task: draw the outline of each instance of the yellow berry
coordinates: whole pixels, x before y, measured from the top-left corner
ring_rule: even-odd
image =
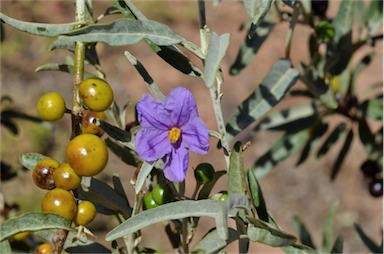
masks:
[[[54,121],[58,120],[62,118],[66,110],[65,100],[64,99],[62,95],[56,92],[50,92],[42,95],[39,99],[37,103],[37,110],[39,115],[43,120],[48,121]]]

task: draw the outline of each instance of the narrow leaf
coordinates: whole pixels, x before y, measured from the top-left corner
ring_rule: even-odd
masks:
[[[328,254],[331,251],[334,239],[333,236],[333,224],[337,209],[339,205],[336,201],[330,208],[327,214],[323,227],[323,248]]]
[[[258,123],[254,129],[255,131],[267,129],[270,130],[276,130],[290,132],[296,132],[304,129],[309,127],[314,124],[318,117],[318,111],[315,101],[310,103],[305,103],[297,105],[292,106],[287,109],[282,110],[273,112]]]
[[[35,70],[35,72],[49,71],[59,71],[67,73],[73,75],[74,73],[74,69],[73,65],[69,64],[62,64],[52,63],[48,63],[37,67]],[[90,72],[86,71],[84,72],[84,76],[85,80],[87,78],[93,77],[96,75]]]
[[[363,118],[359,120],[359,128],[358,126],[360,140],[363,145],[366,152],[370,159],[376,160],[380,157],[382,149],[379,145],[376,144],[374,136],[370,129],[366,120],[366,119]]]
[[[97,205],[107,208],[107,209],[116,213],[121,213],[125,218],[129,217],[132,209],[129,206],[128,202],[125,198],[121,196],[110,186],[102,181],[98,180],[94,178],[90,178],[90,185],[87,191],[83,190],[83,188],[78,188],[77,190],[79,195]]]
[[[0,241],[0,253],[12,253],[12,251],[10,243],[8,240],[2,240],[4,241]]]
[[[328,128],[328,123],[326,122],[321,122],[321,123],[311,129],[311,135],[304,147],[301,154],[299,159],[297,163],[296,164],[297,166],[304,162],[308,157],[310,153],[317,144],[322,137],[324,135]]]
[[[0,13],[0,20],[15,28],[24,32],[25,32],[36,35],[48,37],[55,37],[61,34],[70,32],[71,31],[77,26],[81,24],[82,23],[76,22],[77,23],[58,24],[54,24],[38,23],[22,21],[15,19],[12,18],[2,13]]]
[[[204,185],[201,189],[198,195],[198,200],[205,199],[209,197],[210,193],[218,180],[224,175],[228,172],[224,170],[220,170],[222,171],[216,171],[213,178],[209,183],[205,184]]]
[[[253,36],[256,30],[266,15],[273,4],[275,0],[260,0],[262,1],[256,0],[244,0],[244,3],[246,8],[249,15],[255,13],[255,8],[257,9],[256,14],[251,17],[252,19],[252,24],[248,34],[249,37]]]
[[[135,193],[138,194],[141,190],[148,175],[149,175],[153,168],[154,167],[154,163],[149,163],[145,161],[144,161],[139,171],[135,185]]]
[[[377,244],[375,242],[372,238],[365,233],[359,224],[355,223],[354,226],[354,227],[358,234],[360,238],[368,249],[373,253],[382,253],[383,251],[383,247],[382,245],[380,246]]]
[[[298,78],[299,74],[297,70],[291,67],[291,62],[287,59],[281,59],[273,65],[267,76],[253,93],[245,100],[237,108],[230,118],[226,126],[229,141],[235,136],[247,127],[257,119],[261,117],[281,100],[290,87],[295,83]]]
[[[333,254],[343,253],[343,237],[339,236],[338,236],[335,241],[332,247],[331,252]]]
[[[310,136],[310,133],[308,129],[295,133],[285,135],[278,140],[271,148],[271,149],[264,154],[255,162],[253,168],[250,170],[253,170],[255,175],[258,179],[264,176],[270,172],[275,166],[296,152],[300,148],[301,148]]]
[[[297,216],[296,215],[293,219],[293,226],[299,236],[300,240],[300,242],[304,245],[308,246],[314,249],[316,249],[315,245],[314,245],[310,234],[303,221]]]
[[[297,245],[296,243],[289,246],[285,246],[281,247],[284,251],[287,254],[319,254],[318,250],[317,252],[316,250],[304,245],[298,244]]]
[[[95,42],[103,42],[109,45],[114,46],[132,45],[143,39],[148,39],[159,45],[170,45],[179,43],[182,40],[167,26],[157,22],[149,20],[145,20],[141,21],[124,19],[125,20],[115,20],[114,22],[107,24],[100,24],[90,25],[66,34],[59,37],[59,39],[72,41]]]
[[[227,224],[227,219],[224,215],[224,210],[225,202],[212,200],[201,200],[197,201],[187,200],[183,200],[162,205],[152,209],[144,211],[130,218],[115,228],[106,235],[106,241],[112,241],[130,234],[150,225],[167,220],[175,220],[190,217],[196,217],[205,216],[215,218],[218,234],[221,239],[228,239]]]
[[[347,126],[346,123],[340,123],[339,125],[334,128],[334,129],[327,138],[322,145],[319,150],[317,154],[317,158],[322,158],[339,139],[344,136],[345,132]]]
[[[124,54],[125,56],[131,63],[136,69],[142,77],[144,79],[145,83],[153,96],[158,100],[164,101],[165,97],[164,95],[161,91],[157,85],[144,67],[134,56],[127,51],[125,51]]]
[[[224,34],[219,37],[216,33],[212,33],[211,40],[208,49],[207,55],[205,61],[205,67],[204,71],[205,79],[205,83],[208,88],[210,88],[214,86],[215,79],[220,68],[220,64],[226,53],[229,44],[229,40],[230,34]]]
[[[232,228],[228,228],[228,238],[227,240],[221,239],[216,229],[214,229],[209,232],[198,242],[192,247],[192,253],[217,253],[221,250],[223,249],[229,244],[234,241],[239,239],[240,235],[240,233]]]
[[[237,57],[235,61],[231,66],[229,71],[231,75],[237,75],[250,63],[257,53],[259,49],[264,42],[267,38],[271,31],[273,27],[273,25],[269,23],[263,22],[260,26],[251,37],[247,35],[239,50]]]
[[[244,194],[247,190],[245,177],[244,174],[243,155],[242,146],[241,142],[237,142],[234,146],[234,148],[231,153],[230,158],[229,170],[228,175],[228,193],[229,195],[236,194]]]
[[[257,214],[260,219],[266,222],[269,222],[269,216],[264,198],[261,188],[258,182],[253,170],[248,170],[247,173],[247,178],[250,192],[251,192],[252,199],[251,199],[256,209]]]
[[[337,158],[335,162],[332,167],[331,175],[331,179],[333,180],[335,179],[348,152],[352,143],[354,134],[352,129],[349,131],[343,145]]]
[[[6,239],[11,236],[21,232],[30,232],[49,229],[59,229],[57,228],[69,230],[70,221],[61,216],[55,214],[47,213],[40,213],[34,212],[32,213],[27,213],[17,217],[14,217],[5,221],[0,224],[0,241]]]
[[[262,243],[273,247],[277,247],[288,246],[296,242],[296,238],[295,237],[275,228],[271,227],[268,223],[264,222],[264,221],[249,217],[246,217],[249,219],[250,223],[248,227],[248,231],[247,233],[250,240],[256,242]]]

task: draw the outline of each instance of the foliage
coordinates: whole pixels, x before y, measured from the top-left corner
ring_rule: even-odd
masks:
[[[110,46],[132,45],[142,41],[167,63],[185,75],[201,78],[211,96],[217,128],[209,132],[211,138],[216,138],[227,168],[216,172],[206,181],[196,181],[196,187],[192,197],[186,196],[183,190],[184,183],[169,182],[163,174],[165,160],[145,161],[137,153],[135,139],[141,122],[126,124],[126,105],[121,107],[114,103],[106,112],[107,120],[94,119],[94,123],[106,132],[102,137],[108,148],[127,164],[138,170],[130,182],[135,192],[133,206],[126,196],[122,182],[127,180],[113,175],[113,187],[96,178],[83,176],[81,186],[70,192],[79,200],[88,200],[95,204],[98,212],[116,218],[119,225],[105,235],[105,240],[111,242],[111,249],[92,239],[92,233],[82,225],[76,229],[74,224],[58,215],[45,213],[29,213],[13,218],[7,215],[1,225],[1,251],[12,252],[11,242],[14,235],[26,231],[54,245],[54,251],[104,253],[127,253],[156,251],[141,245],[140,231],[161,221],[174,248],[181,252],[212,253],[224,250],[229,243],[237,241],[239,253],[248,252],[250,244],[259,243],[282,249],[285,253],[340,253],[344,249],[342,236],[333,237],[333,225],[337,204],[331,207],[324,223],[322,247],[317,248],[303,222],[296,216],[293,221],[298,237],[283,231],[269,212],[259,181],[282,161],[301,150],[297,165],[304,163],[317,148],[316,158],[320,159],[327,155],[336,144],[343,142],[330,174],[332,180],[339,175],[344,160],[354,139],[358,138],[364,147],[367,159],[382,167],[382,128],[383,112],[382,91],[373,85],[365,99],[358,97],[359,74],[370,64],[375,54],[371,50],[356,62],[350,61],[363,46],[372,45],[383,36],[376,35],[382,21],[382,1],[371,1],[368,6],[362,1],[341,1],[336,15],[331,21],[312,1],[243,0],[243,5],[249,17],[243,26],[247,31],[246,37],[230,70],[230,75],[239,75],[253,59],[277,23],[289,23],[285,46],[285,55],[275,63],[255,90],[236,108],[227,122],[223,120],[221,102],[224,97],[221,90],[225,75],[222,71],[221,64],[230,45],[230,34],[217,35],[206,22],[204,1],[199,1],[201,47],[175,33],[169,26],[146,18],[131,0],[114,0],[102,16],[94,19],[92,8],[88,1],[76,0],[76,21],[65,24],[50,24],[21,21],[0,13],[1,22],[32,35],[54,38],[49,50],[65,49],[73,59],[64,64],[44,63],[35,71],[62,71],[74,76],[72,107],[66,111],[72,115],[72,139],[81,133],[81,117],[86,108],[78,97],[78,86],[85,79],[91,77],[106,78],[96,50],[96,44],[104,43]],[[237,135],[253,125],[253,134],[257,135],[260,130],[280,131],[284,134],[249,168],[244,168],[244,154],[247,144],[236,140]],[[308,44],[311,60],[293,66],[291,59],[292,35],[298,22],[312,29]],[[171,188],[174,201],[141,211],[142,198],[158,184],[167,182]],[[128,50],[123,53],[142,77],[151,95],[158,101],[163,101],[165,96],[142,64]],[[1,111],[1,124],[17,136],[18,130],[12,119],[19,118],[39,122],[42,120],[6,108]],[[201,216],[213,218],[216,225],[192,246],[191,243]],[[36,153],[29,153],[19,156],[24,169],[33,170],[37,162],[47,156]],[[212,194],[213,187],[221,177],[227,177],[228,200],[220,200],[221,193]],[[371,252],[382,249],[360,227],[356,224],[356,231]],[[274,110],[274,106],[281,105],[290,98],[304,97],[306,102]],[[355,16],[359,16],[357,36],[352,36]],[[341,116],[337,126],[331,126],[330,119],[334,115]],[[370,125],[371,121],[381,126],[376,133]],[[110,22],[103,22],[106,16],[119,17]],[[228,217],[235,222],[236,229],[228,226]],[[371,178],[382,178],[382,171],[378,171]],[[196,57],[202,63],[195,63],[187,55]],[[93,66],[92,70],[83,71],[85,65]],[[2,162],[2,174],[6,165]]]

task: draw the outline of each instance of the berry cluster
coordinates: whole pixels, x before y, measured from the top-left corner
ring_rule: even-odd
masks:
[[[47,194],[42,198],[41,209],[44,212],[53,213],[62,216],[80,226],[85,226],[95,219],[96,213],[96,207],[92,202],[84,200],[77,199],[75,190],[81,186],[81,178],[84,176],[88,177],[98,175],[105,167],[108,160],[108,153],[106,145],[100,137],[103,135],[103,130],[94,123],[94,119],[106,120],[106,116],[104,112],[112,105],[113,99],[113,93],[111,88],[108,83],[101,79],[97,78],[89,78],[80,83],[78,91],[82,107],[83,105],[81,127],[82,133],[71,140],[67,146],[66,151],[66,163],[60,163],[54,159],[50,158],[46,158],[37,162],[33,171],[32,176],[34,183],[40,188],[48,190]],[[41,96],[37,103],[37,110],[40,117],[46,121],[56,121],[62,118],[65,113],[72,113],[66,107],[64,97],[56,92],[50,92]],[[38,253],[45,253],[51,247],[50,244],[44,244],[38,247]]]

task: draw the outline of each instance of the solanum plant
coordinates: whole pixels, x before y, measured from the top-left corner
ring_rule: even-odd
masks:
[[[298,236],[285,232],[269,211],[259,183],[275,166],[302,148],[297,166],[305,161],[324,135],[316,157],[321,158],[341,139],[345,139],[332,169],[331,180],[337,176],[356,132],[365,149],[367,161],[362,167],[364,174],[370,178],[370,191],[374,197],[382,197],[382,107],[382,90],[374,88],[367,98],[362,99],[357,95],[358,76],[374,57],[373,49],[356,63],[350,60],[363,46],[373,45],[383,38],[377,33],[382,22],[382,1],[341,1],[334,17],[327,17],[328,1],[260,0],[241,0],[248,16],[243,25],[247,35],[228,74],[236,76],[250,63],[277,23],[289,22],[284,54],[271,68],[257,88],[236,108],[228,121],[224,121],[222,102],[230,99],[222,91],[227,73],[223,72],[221,66],[230,45],[230,33],[218,35],[207,21],[204,0],[197,0],[200,25],[195,29],[200,35],[199,46],[174,32],[171,27],[148,18],[129,0],[111,0],[111,6],[99,17],[94,17],[91,0],[75,0],[75,21],[65,24],[33,23],[12,18],[10,14],[0,13],[0,18],[5,25],[38,36],[55,38],[49,49],[66,49],[71,60],[61,66],[43,63],[37,70],[64,71],[73,78],[71,101],[66,103],[63,96],[54,90],[37,99],[37,118],[3,109],[1,123],[17,134],[11,117],[21,117],[38,122],[47,121],[54,123],[66,114],[70,115],[71,133],[65,146],[66,158],[61,162],[44,154],[28,153],[19,156],[24,169],[32,170],[36,186],[47,190],[42,202],[42,212],[26,213],[14,218],[2,212],[0,250],[5,253],[16,251],[15,236],[30,231],[34,240],[31,249],[39,251],[78,253],[87,251],[94,253],[145,253],[158,251],[141,244],[141,229],[162,222],[173,247],[177,252],[210,253],[224,251],[229,244],[236,241],[239,253],[247,253],[251,244],[262,244],[277,248],[287,253],[339,253],[343,251],[343,240],[341,236],[333,238],[332,223],[338,205],[331,206],[324,225],[324,244],[320,248],[313,243],[303,222],[298,218],[293,219]],[[181,73],[201,80],[199,89],[209,92],[216,126],[210,130],[199,114],[194,96],[187,84],[176,84],[164,95],[164,88],[156,83],[147,70],[129,50],[121,52],[142,77],[147,90],[135,106],[134,123],[127,123],[127,105],[121,106],[115,102],[114,87],[108,83],[108,77],[99,60],[96,44],[103,43],[111,47],[133,45],[142,41],[169,65]],[[244,167],[244,151],[249,148],[248,140],[239,141],[238,135],[254,123],[254,136],[260,130],[275,130],[285,132],[283,136],[249,168]],[[293,65],[291,47],[294,29],[298,23],[309,27],[312,33],[308,42],[310,61]],[[96,177],[108,166],[109,153],[114,153],[134,171],[132,179],[123,179],[115,175],[111,176],[113,187]],[[117,226],[105,234],[103,242],[93,238],[91,226],[87,228],[98,212],[116,219]],[[206,161],[193,168],[189,161],[190,154],[204,155],[214,148],[221,152],[221,158],[203,157]],[[201,217],[214,218],[215,226],[198,239],[194,238]],[[357,223],[356,231],[372,253],[383,248],[368,237]],[[307,97],[307,102],[274,111],[274,106],[296,96]],[[340,123],[328,134],[329,116],[342,115]],[[217,182],[226,177],[226,189],[213,194]],[[186,181],[195,183],[193,195],[187,195],[184,190]],[[124,187],[128,182],[134,195],[134,200],[128,200]],[[358,33],[354,38],[354,16],[359,16]],[[222,171],[213,166],[217,160],[222,160],[225,167]],[[187,170],[194,170],[195,180],[187,177]],[[381,127],[374,130],[369,126],[371,120]],[[209,146],[213,139],[218,146]],[[5,179],[18,175],[10,173]],[[230,219],[237,227],[229,226]]]

